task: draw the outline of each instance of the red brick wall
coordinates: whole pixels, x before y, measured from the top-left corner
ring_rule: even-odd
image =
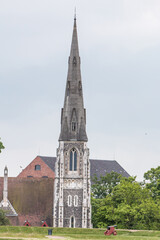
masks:
[[[26,220],[27,221],[32,225],[30,226],[41,226],[42,224],[42,220],[43,220],[41,215],[33,215],[35,214],[31,215],[32,214],[27,215],[23,215],[19,214],[18,219],[18,224],[19,226],[23,226]]]
[[[17,177],[20,178],[27,178],[28,176],[32,176],[34,178],[42,178],[44,176],[48,176],[48,178],[53,178],[54,180],[55,175],[51,168],[38,156],[21,172]],[[41,170],[35,170],[35,165],[39,165],[41,166]]]
[[[15,226],[19,226],[19,221],[18,216],[16,217],[10,216],[12,217],[8,217],[11,225]]]
[[[2,200],[3,196],[3,179],[4,178],[0,177],[0,202]]]
[[[24,225],[25,220],[28,220],[32,226],[41,226],[42,222],[42,220],[45,220],[49,226],[52,226],[52,222],[53,200],[53,184],[54,182],[53,178],[44,179],[42,178],[8,178],[8,198],[18,215],[18,220],[17,217],[10,217],[11,224],[14,225]],[[3,194],[3,179],[1,176],[0,181],[0,201],[2,200]]]

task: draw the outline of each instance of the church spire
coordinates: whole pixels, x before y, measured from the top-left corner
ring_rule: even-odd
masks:
[[[61,117],[61,131],[59,139],[59,141],[87,141],[86,128],[86,116],[84,107],[83,102],[82,83],[81,79],[80,60],[78,42],[77,30],[76,17],[76,13],[74,17],[74,22],[72,40],[70,54],[68,62],[68,71],[66,87],[65,93],[64,106],[62,110]]]

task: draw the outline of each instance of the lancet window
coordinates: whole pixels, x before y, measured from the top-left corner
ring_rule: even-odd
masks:
[[[71,120],[72,118],[71,123],[71,129],[74,133],[76,131],[77,125],[77,119],[76,114],[76,110],[75,107],[72,111],[72,115]]]
[[[73,60],[73,65],[76,66],[77,62],[76,57],[74,57]]]
[[[74,206],[77,207],[78,205],[78,196],[76,194],[74,197]]]
[[[70,222],[71,220],[71,222],[70,226],[71,224],[71,228],[74,228],[74,223],[75,225],[74,221],[74,217],[72,215]]]
[[[68,195],[68,206],[72,206],[72,196],[70,195]]]
[[[72,131],[76,131],[76,122],[72,122]]]
[[[72,171],[77,171],[77,153],[75,149],[73,148],[70,152],[70,163],[69,170]]]

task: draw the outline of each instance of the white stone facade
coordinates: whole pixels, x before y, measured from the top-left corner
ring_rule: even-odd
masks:
[[[84,142],[79,143],[75,142],[60,142],[57,152],[56,172],[54,190],[54,210],[53,223],[53,227],[71,227],[71,218],[73,222],[73,227],[91,228],[91,214],[90,191],[90,169],[89,154],[89,150]],[[70,172],[69,168],[69,160],[70,162],[69,156],[70,152],[73,148],[76,149],[77,155],[77,171]]]

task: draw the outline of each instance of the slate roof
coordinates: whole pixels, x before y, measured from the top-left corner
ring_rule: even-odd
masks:
[[[87,142],[88,140],[86,132],[86,115],[83,102],[82,80],[81,79],[80,60],[78,43],[77,28],[76,23],[76,19],[75,17],[74,22],[72,40],[70,54],[68,62],[68,73],[67,78],[65,95],[64,106],[61,112],[61,130],[60,134],[59,141],[70,141],[75,140]]]
[[[52,170],[53,171],[55,172],[55,167],[56,157],[51,157],[41,156],[37,156],[40,157]]]
[[[129,177],[130,176],[121,166],[117,161],[113,160],[100,160],[90,159],[90,168],[91,178],[95,176],[93,175],[96,174],[98,178],[102,175],[104,176],[107,173],[109,173],[113,171],[121,174],[125,177]],[[53,157],[39,156],[55,173],[55,167],[56,157]]]
[[[121,166],[117,161],[113,160],[98,160],[90,159],[90,164],[91,178],[94,177],[94,173],[99,179],[100,175],[106,175],[106,173],[109,173],[113,171],[118,173],[125,177],[129,177],[130,176]]]

